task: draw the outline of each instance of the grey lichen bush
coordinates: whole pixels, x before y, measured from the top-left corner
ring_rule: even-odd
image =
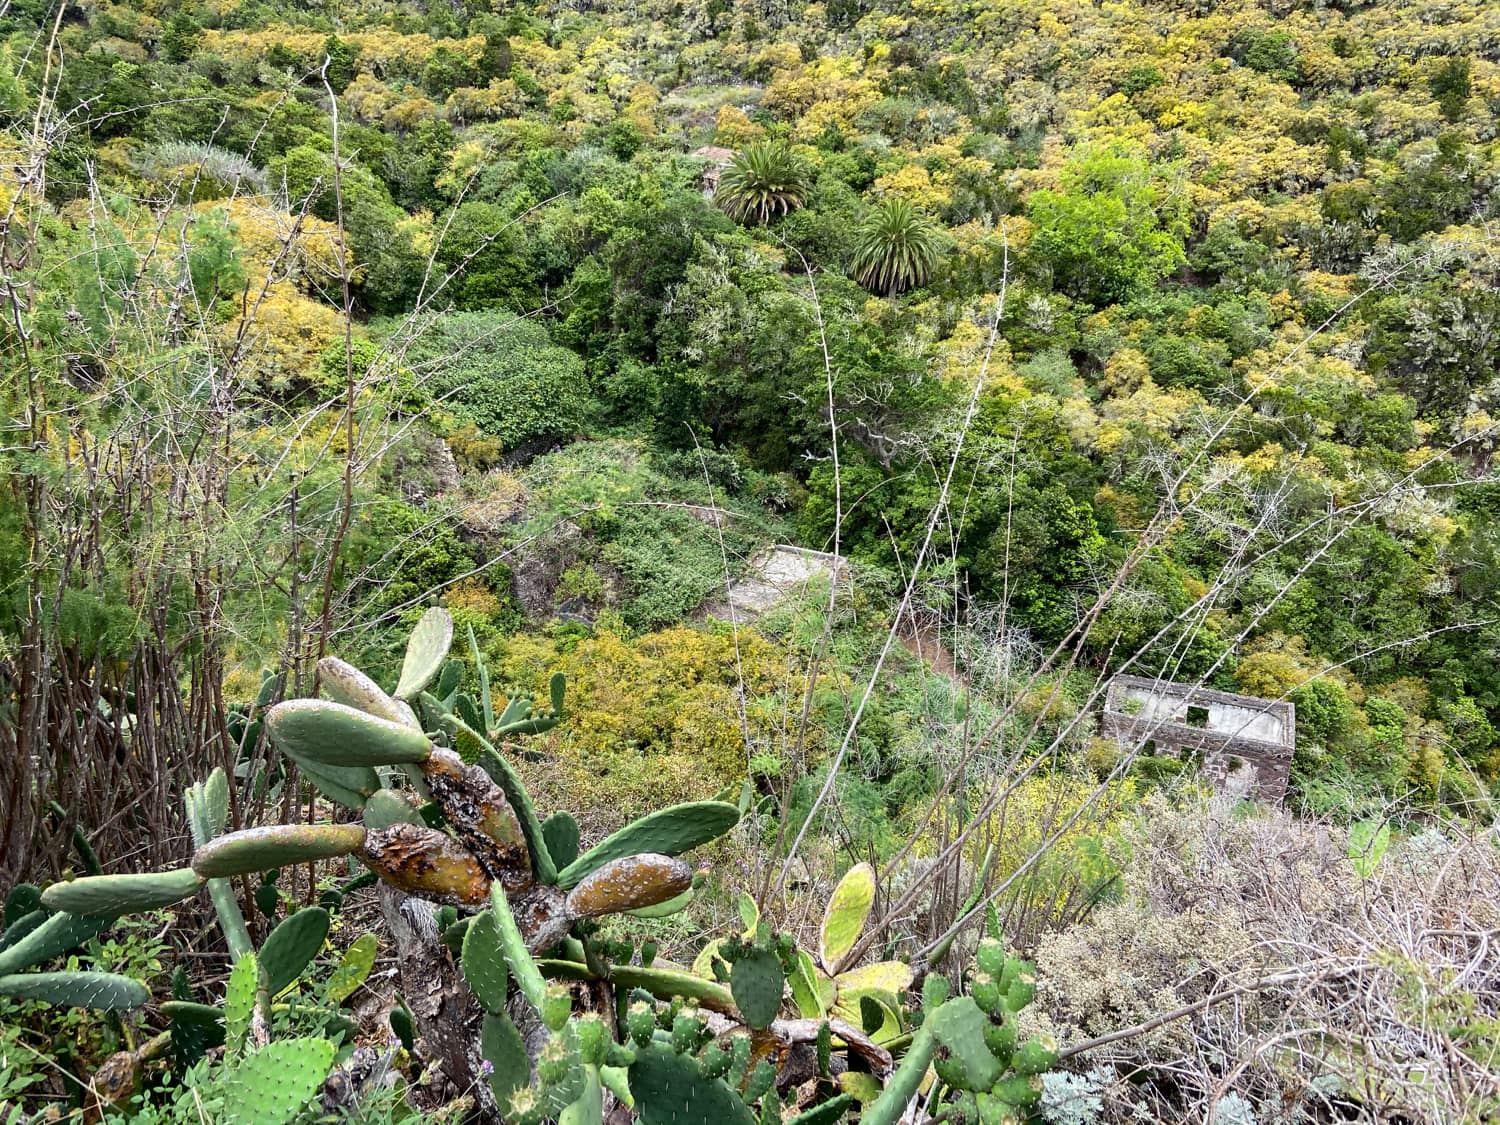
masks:
[[[1096,1125],[1103,1108],[1103,1093],[1115,1079],[1114,1071],[1099,1066],[1082,1075],[1063,1071],[1052,1071],[1042,1075],[1042,1092],[1039,1107],[1044,1120],[1050,1125]]]

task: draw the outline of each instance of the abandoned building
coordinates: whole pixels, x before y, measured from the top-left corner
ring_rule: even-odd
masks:
[[[1108,686],[1100,733],[1129,749],[1144,748],[1144,752],[1196,760],[1200,773],[1220,791],[1280,804],[1287,790],[1295,743],[1295,705],[1212,690],[1196,686],[1122,674],[1115,677]]]

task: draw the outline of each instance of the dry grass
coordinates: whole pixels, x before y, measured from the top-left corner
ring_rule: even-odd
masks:
[[[1348,857],[1346,830],[1271,814],[1242,818],[1222,802],[1187,812],[1149,806],[1129,836],[1122,901],[1103,907],[1084,924],[1045,939],[1038,952],[1040,1015],[1067,1045],[1108,1036],[1191,1004],[1202,1006],[1182,1018],[1092,1048],[1077,1059],[1083,1066],[1111,1065],[1120,1077],[1106,1102],[1108,1119],[1229,1121],[1245,1098],[1259,1122],[1327,1121],[1480,1122],[1500,1114],[1500,850],[1494,829],[1460,838],[1428,829],[1393,842],[1378,869],[1362,880]]]

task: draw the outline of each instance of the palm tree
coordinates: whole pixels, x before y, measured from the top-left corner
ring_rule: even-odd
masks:
[[[736,156],[720,177],[714,196],[722,210],[736,221],[766,223],[774,216],[788,213],[805,203],[810,177],[809,167],[782,142],[769,141],[752,143]]]
[[[877,206],[863,223],[857,237],[853,265],[856,279],[865,287],[889,296],[893,296],[925,282],[936,266],[944,244],[944,236],[937,224],[900,197],[892,197]]]

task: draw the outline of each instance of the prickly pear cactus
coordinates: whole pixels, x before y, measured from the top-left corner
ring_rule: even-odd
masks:
[[[226,1125],[282,1125],[295,1119],[319,1089],[327,1076],[336,1048],[328,1039],[309,1037],[273,1042],[246,1055],[239,1061],[224,1087]]]

